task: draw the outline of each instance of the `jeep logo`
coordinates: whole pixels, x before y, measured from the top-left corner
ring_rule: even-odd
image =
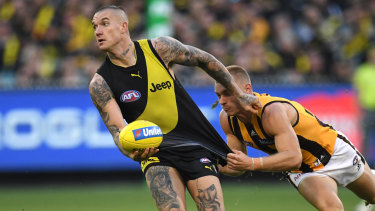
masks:
[[[156,92],[157,90],[168,89],[166,88],[170,89],[172,86],[171,82],[169,81],[165,81],[167,82],[163,82],[159,84],[155,84],[153,83],[151,84],[152,86],[153,87],[149,90],[152,92]]]

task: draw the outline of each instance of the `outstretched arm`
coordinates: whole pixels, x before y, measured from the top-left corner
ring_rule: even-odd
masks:
[[[197,66],[201,68],[219,83],[221,84],[235,96],[243,106],[244,109],[256,113],[261,106],[259,100],[256,96],[243,93],[241,89],[239,88],[230,74],[223,64],[210,54],[206,52],[195,47],[183,44],[177,40],[170,37],[159,37],[152,40],[153,47],[154,47],[164,62],[168,67],[171,71],[170,67],[174,64],[177,64],[189,66]]]
[[[155,149],[147,149],[141,154],[137,151],[130,153],[124,150],[119,142],[119,136],[120,132],[126,125],[119,107],[117,103],[114,98],[113,94],[105,80],[99,74],[95,74],[91,82],[90,83],[89,88],[90,94],[92,101],[98,110],[103,121],[107,128],[111,134],[116,145],[123,154],[129,157],[134,160],[141,160],[146,158],[155,152]]]
[[[300,168],[302,161],[302,155],[297,136],[292,127],[291,120],[292,122],[297,112],[289,104],[274,103],[265,108],[262,119],[263,128],[267,133],[275,138],[275,146],[277,150],[277,153],[266,157],[258,158],[252,158],[239,151],[235,151],[228,154],[228,166],[233,169],[237,170],[268,171],[286,171]]]

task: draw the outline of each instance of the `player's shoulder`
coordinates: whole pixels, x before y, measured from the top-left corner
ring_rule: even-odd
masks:
[[[219,118],[226,117],[228,117],[227,113],[222,109],[219,114]]]
[[[163,50],[172,48],[176,48],[176,46],[182,45],[182,43],[176,39],[172,37],[168,36],[161,36],[151,39],[151,42],[153,46],[156,50]]]
[[[111,93],[111,90],[109,86],[105,80],[100,74],[96,73],[95,73],[89,84],[89,89],[90,95],[98,95],[103,94],[108,92]]]
[[[101,84],[104,80],[105,82],[104,78],[99,74],[97,73],[96,72],[91,80],[89,86],[91,87],[96,85],[94,84],[101,82]]]
[[[227,113],[223,110],[221,110],[219,114],[219,121],[222,125],[225,124],[223,125],[227,124],[228,120],[228,116]]]
[[[151,38],[151,42],[172,42],[177,41],[176,39],[170,36],[158,36],[160,37],[156,37],[152,39]]]

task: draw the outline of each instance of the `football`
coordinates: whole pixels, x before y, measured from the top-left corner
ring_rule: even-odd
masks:
[[[143,120],[137,120],[132,122],[122,129],[119,136],[119,141],[123,149],[129,152],[134,152],[136,149],[141,151],[146,148],[157,147],[160,145],[163,139],[163,135],[162,131],[158,125],[149,121]]]

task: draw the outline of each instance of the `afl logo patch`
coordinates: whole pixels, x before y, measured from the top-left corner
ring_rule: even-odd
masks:
[[[207,158],[201,158],[200,161],[202,163],[210,163],[211,161]]]
[[[120,101],[126,103],[133,102],[138,100],[142,97],[141,96],[140,92],[139,92],[135,90],[130,90],[123,92],[120,98]]]

